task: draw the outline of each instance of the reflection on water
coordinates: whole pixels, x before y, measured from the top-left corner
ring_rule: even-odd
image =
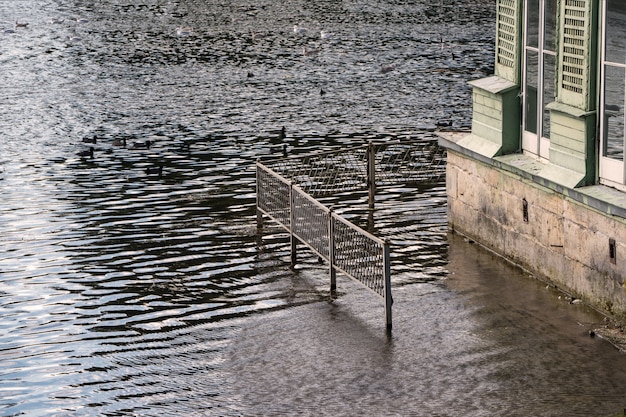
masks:
[[[277,2],[227,3],[157,0],[147,4],[117,1],[26,0],[0,3],[0,129],[0,415],[256,415],[260,414],[475,415],[606,415],[622,408],[623,359],[605,343],[583,337],[588,326],[600,319],[579,306],[572,307],[493,258],[447,235],[445,185],[382,188],[373,217],[377,234],[392,240],[394,334],[385,336],[380,299],[340,276],[338,297],[329,302],[327,269],[304,251],[298,268],[289,270],[289,242],[282,231],[270,225],[259,243],[254,222],[254,160],[281,152],[285,143],[290,154],[332,149],[380,137],[431,139],[436,123],[467,129],[472,105],[466,81],[492,73],[494,7],[493,1],[405,2]],[[366,193],[353,193],[328,199],[338,211],[359,225],[367,225]],[[283,144],[276,135],[282,125],[288,132]],[[293,33],[294,24],[308,27],[306,34]],[[179,27],[192,27],[191,33],[178,34]],[[321,40],[321,29],[335,35]],[[94,147],[93,157],[78,154]]]
[[[444,281],[416,283],[394,287],[394,328],[392,337],[386,338],[380,327],[379,308],[373,308],[368,291],[347,280],[339,283],[346,293],[333,303],[316,303],[271,313],[241,328],[228,348],[228,384],[244,411],[253,409],[264,415],[290,414],[295,409],[306,415],[430,415],[514,416],[547,415],[609,416],[622,410],[626,362],[610,345],[588,337],[587,330],[599,317],[584,307],[561,300],[554,290],[456,236],[448,236],[450,240],[448,275]],[[308,282],[319,272],[303,271]]]

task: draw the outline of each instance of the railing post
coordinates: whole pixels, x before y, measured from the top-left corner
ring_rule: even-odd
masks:
[[[390,275],[391,277],[390,258],[390,246],[388,241],[385,241],[383,246],[384,256],[384,264],[383,268],[384,274],[384,281],[385,289],[384,287],[385,311],[386,328],[389,333],[392,328],[392,312],[391,308],[393,303],[391,292],[391,282]]]
[[[263,214],[259,208],[259,203],[261,190],[259,178],[260,176],[260,168],[257,160],[256,169],[256,214],[257,232],[258,234],[262,230],[263,224]]]
[[[367,170],[368,192],[368,198],[369,208],[373,209],[375,205],[375,149],[374,145],[371,140],[368,145],[367,156]]]
[[[265,191],[261,185],[262,182],[260,180],[263,174],[258,160],[257,159],[256,166],[256,224],[257,228],[256,233],[256,242],[259,247],[263,246],[262,245],[263,213],[260,208],[261,204],[260,203],[264,197],[263,193]]]
[[[336,279],[335,258],[334,256],[335,248],[333,212],[332,209],[329,209],[328,214],[328,220],[329,242],[329,257],[330,287],[331,295],[334,295],[336,288]]]
[[[260,232],[263,228],[263,215],[262,211],[258,208],[258,202],[257,205],[256,214],[257,232]]]
[[[293,189],[295,184],[291,181],[289,192],[289,206],[290,214],[289,229],[290,235],[291,257],[291,267],[294,268],[296,264],[297,260],[297,239],[294,234],[295,215],[294,211],[294,193]]]

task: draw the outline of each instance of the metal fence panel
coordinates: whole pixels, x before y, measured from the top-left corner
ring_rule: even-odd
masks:
[[[334,193],[364,189],[367,185],[367,147],[359,146],[340,150],[269,161],[265,163],[279,174],[292,180],[306,192],[312,196],[329,195]]]
[[[415,143],[411,142],[394,141],[388,142],[374,143],[376,181],[376,185],[390,185],[411,183],[438,182],[445,176],[446,153],[444,148],[439,146],[436,141],[428,141]]]
[[[374,161],[373,165],[376,185],[387,185],[431,182],[439,182],[445,175],[446,154],[444,148],[438,145],[436,138],[413,141],[392,140],[384,141],[373,141],[365,145],[343,149],[336,151],[266,161],[267,166],[280,175],[291,180],[309,194],[315,196],[330,195],[334,193],[366,189],[368,185],[368,146],[374,146]]]
[[[337,215],[333,215],[334,243],[334,265],[341,271],[364,285],[379,295],[385,298],[385,243],[357,226]]]
[[[283,226],[291,235],[292,264],[296,258],[296,240],[300,241],[330,263],[331,291],[335,289],[335,269],[342,272],[384,298],[387,329],[391,329],[391,318],[390,257],[388,244],[336,214],[319,202],[313,197],[354,190],[370,189],[370,207],[373,207],[374,186],[407,183],[438,182],[445,176],[446,153],[435,140],[408,141],[389,141],[371,142],[367,145],[319,154],[273,160],[257,164],[257,222],[262,223],[262,213],[266,214]]]
[[[290,223],[290,182],[273,172],[268,168],[257,162],[257,209],[261,210],[289,231],[291,226]]]
[[[292,232],[297,238],[311,248],[320,256],[328,261],[330,260],[329,249],[330,235],[328,218],[330,210],[313,198],[307,194],[300,188],[293,186],[292,195],[293,223]]]

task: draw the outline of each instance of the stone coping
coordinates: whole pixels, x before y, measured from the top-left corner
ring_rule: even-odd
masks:
[[[537,184],[563,195],[565,197],[594,209],[608,216],[617,217],[626,224],[626,193],[604,185],[596,185],[577,187],[581,180],[582,174],[538,160],[523,154],[513,154],[490,157],[475,149],[468,148],[459,143],[472,134],[468,132],[443,132],[437,132],[440,145],[446,148],[496,168],[516,174]]]
[[[496,75],[493,75],[488,77],[470,81],[468,83],[471,87],[476,87],[489,92],[493,94],[500,94],[519,88],[518,85],[504,78],[500,77]]]

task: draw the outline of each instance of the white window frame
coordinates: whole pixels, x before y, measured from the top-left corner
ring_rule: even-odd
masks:
[[[524,1],[524,11],[523,28],[524,32],[523,41],[523,55],[522,72],[523,76],[522,113],[522,149],[524,153],[529,154],[543,160],[549,161],[550,139],[543,136],[544,116],[545,107],[544,98],[544,87],[545,55],[551,55],[556,59],[556,51],[544,50],[545,26],[545,0],[539,0],[539,22],[538,47],[528,46],[528,1]],[[537,82],[537,104],[536,109],[537,133],[535,133],[525,130],[527,114],[526,97],[526,93],[528,77],[527,70],[527,59],[528,51],[536,52],[538,57]]]
[[[602,0],[602,28],[601,35],[600,94],[600,122],[599,143],[600,141],[599,164],[599,179],[600,183],[626,191],[626,173],[624,161],[611,158],[605,156],[605,133],[606,125],[604,121],[606,109],[605,102],[605,69],[607,65],[618,68],[623,68],[626,73],[626,64],[615,63],[606,61],[607,4],[607,0]],[[626,158],[626,139],[624,142],[624,158]],[[625,87],[625,102],[626,104],[626,85]],[[626,128],[624,133],[626,137]]]

